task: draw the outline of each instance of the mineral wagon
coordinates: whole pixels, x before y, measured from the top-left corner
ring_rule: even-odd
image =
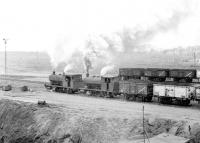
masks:
[[[125,99],[130,100],[134,100],[141,99],[143,101],[150,101],[152,100],[153,92],[153,87],[151,83],[142,81],[140,80],[128,80],[126,81],[119,81],[119,91],[123,96],[124,94]]]
[[[161,69],[157,68],[147,68],[146,70],[145,68],[144,75],[146,78],[147,76],[149,80],[159,82],[165,81],[165,80],[169,75],[169,70],[167,69],[163,69],[159,68]]]
[[[144,70],[146,69],[142,68],[120,68],[119,71],[119,78],[120,76],[122,80],[132,79],[137,78],[141,78],[139,77],[144,76]]]
[[[153,95],[157,97],[158,97],[158,101],[164,103],[172,103],[177,102],[184,105],[188,105],[190,102],[190,100],[194,98],[195,94],[195,89],[192,85],[186,84],[180,84],[175,83],[171,84],[166,84],[167,83],[163,84],[153,84]]]
[[[196,78],[196,74],[197,70],[193,69],[170,69],[169,72],[169,77],[174,79],[174,81],[183,82],[192,82],[192,79],[195,78]]]

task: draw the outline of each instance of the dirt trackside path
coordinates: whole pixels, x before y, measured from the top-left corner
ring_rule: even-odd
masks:
[[[84,112],[84,114],[95,114],[100,116],[109,117],[120,117],[124,118],[137,117],[141,117],[142,115],[142,107],[144,104],[145,110],[145,115],[146,117],[155,118],[162,118],[178,120],[183,120],[193,122],[200,122],[200,109],[195,109],[191,107],[172,106],[168,105],[164,105],[149,103],[131,102],[115,100],[108,99],[96,98],[84,96],[72,95],[61,93],[50,92],[46,91],[40,92],[21,92],[13,93],[0,91],[0,99],[8,99],[24,101],[30,102],[37,103],[38,100],[44,100],[48,102],[46,103],[51,103],[63,105],[63,107],[69,108],[75,110]]]

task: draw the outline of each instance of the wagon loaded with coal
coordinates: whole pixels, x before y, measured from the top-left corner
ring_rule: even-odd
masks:
[[[45,84],[45,88],[58,92],[70,93],[70,94],[82,92],[93,96],[108,97],[122,97],[127,100],[132,100],[151,101],[154,97],[158,99],[159,102],[164,103],[170,103],[174,102],[185,105],[189,104],[191,100],[200,100],[200,75],[198,70],[194,69],[172,69],[150,68],[119,68],[119,75],[92,76],[83,78],[81,74],[55,74],[55,72],[49,76],[49,82]]]

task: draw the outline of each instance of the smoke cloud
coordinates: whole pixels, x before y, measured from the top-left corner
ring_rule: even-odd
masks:
[[[71,70],[73,69],[73,65],[69,64],[66,66],[65,65],[64,72],[64,73],[68,73],[73,72]]]
[[[99,73],[102,75],[113,73],[115,73],[115,68],[129,66],[135,66],[134,63],[138,62],[135,53],[141,53],[141,55],[145,53],[150,53],[156,51],[158,51],[157,48],[159,42],[157,41],[158,37],[171,33],[177,32],[181,24],[188,20],[192,14],[190,7],[184,2],[183,8],[169,11],[169,14],[163,18],[157,17],[153,24],[142,24],[131,26],[125,26],[122,28],[111,32],[105,33],[89,33],[85,35],[79,36],[69,37],[58,42],[52,54],[50,54],[52,61],[53,66],[57,67],[60,62],[66,63],[65,71],[71,70],[75,71],[84,72],[89,71],[93,73]],[[175,48],[180,45],[177,44],[170,47],[171,48]],[[164,47],[166,45],[161,45]]]
[[[102,76],[109,75],[117,75],[118,73],[118,69],[114,66],[116,65],[108,65],[104,67],[101,69],[100,75]]]

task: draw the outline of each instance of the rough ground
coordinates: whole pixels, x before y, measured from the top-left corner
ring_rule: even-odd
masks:
[[[15,86],[13,90],[9,92],[0,91],[0,140],[5,142],[18,143],[36,142],[40,143],[45,142],[52,143],[50,142],[66,143],[73,142],[78,143],[78,139],[82,141],[82,143],[130,143],[139,141],[142,137],[143,130],[142,127],[142,106],[145,106],[145,129],[149,137],[159,134],[163,132],[168,132],[175,135],[194,139],[195,143],[200,142],[200,112],[198,106],[193,107],[185,107],[162,105],[149,103],[130,102],[115,100],[87,97],[80,95],[70,95],[59,93],[47,92],[40,83],[32,83],[25,81],[12,81],[14,80],[6,82]],[[19,88],[22,85],[27,85],[32,88],[32,92],[21,92]],[[37,106],[37,100],[45,100],[48,104],[48,106]],[[189,132],[189,125],[191,129]]]

